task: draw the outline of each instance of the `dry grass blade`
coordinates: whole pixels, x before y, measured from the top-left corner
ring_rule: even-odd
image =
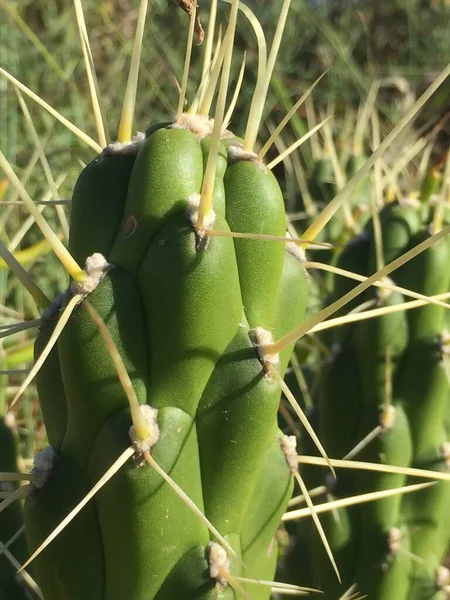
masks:
[[[51,302],[39,287],[13,254],[9,252],[5,245],[0,240],[0,257],[31,295],[40,306],[45,307],[49,306]]]
[[[4,171],[9,180],[17,190],[23,202],[30,213],[34,218],[37,224],[45,237],[52,246],[53,250],[68,272],[75,281],[80,282],[85,279],[85,275],[70,253],[62,243],[35,205],[31,198],[28,194],[3,153],[0,150],[0,166]]]
[[[392,143],[402,132],[436,91],[444,82],[450,74],[450,63],[437,77],[425,93],[418,99],[384,140],[367,160],[365,164],[336,196],[326,207],[313,223],[304,233],[304,237],[308,239],[314,240],[349,196],[367,175],[372,167]]]
[[[93,112],[96,124],[99,141],[101,146],[104,147],[107,145],[107,140],[105,126],[104,111],[102,107],[100,92],[93,59],[90,47],[89,39],[84,17],[84,14],[81,0],[74,0],[74,4],[79,31],[82,49],[86,70],[91,98]]]
[[[84,132],[64,117],[51,106],[26,86],[14,77],[4,69],[0,67],[0,75],[2,75],[15,86],[27,95],[59,121],[70,131],[79,138],[96,152],[99,153],[102,151],[102,147]]]

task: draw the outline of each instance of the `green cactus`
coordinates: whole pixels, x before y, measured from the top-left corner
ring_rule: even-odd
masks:
[[[318,404],[321,439],[331,456],[345,457],[358,442],[370,435],[373,439],[358,454],[357,459],[366,462],[447,472],[448,447],[445,423],[450,387],[444,364],[447,335],[445,327],[446,309],[434,303],[414,310],[393,312],[338,328],[331,339],[337,345],[327,368],[322,371],[321,392]],[[360,506],[357,510],[348,508],[323,523],[344,577],[342,588],[331,578],[320,550],[316,556],[316,584],[331,594],[341,593],[354,581],[361,592],[377,599],[444,598],[446,581],[445,569],[441,566],[450,541],[450,531],[445,526],[450,482],[438,481],[434,486],[412,495],[390,497]],[[338,258],[337,266],[366,276],[376,270],[377,257],[376,244],[381,243],[384,260],[390,262],[430,236],[427,220],[436,215],[432,225],[439,226],[436,210],[410,201],[405,204],[387,204],[380,213],[381,237],[377,243],[374,223],[367,223],[365,232],[349,244]],[[394,284],[429,297],[450,291],[449,240],[445,237],[393,273],[392,278],[376,294],[367,291],[364,300],[373,299],[378,307],[394,307],[405,302],[403,294],[389,288]],[[353,494],[397,488],[418,480],[401,472],[381,473],[358,471],[339,474],[331,493],[339,496],[343,488],[350,487]],[[336,276],[334,293],[338,298],[356,284]],[[321,480],[316,474],[310,484],[318,485]]]
[[[104,321],[127,370],[140,404],[156,409],[159,437],[151,452],[155,460],[188,495],[241,558],[248,571],[235,559],[231,573],[272,580],[277,556],[274,534],[292,490],[292,476],[277,440],[277,412],[281,392],[279,384],[268,377],[255,349],[261,327],[281,336],[303,320],[308,283],[299,260],[280,245],[214,236],[204,245],[192,223],[204,174],[202,146],[206,142],[187,128],[159,127],[142,142],[117,150],[111,146],[83,170],[74,192],[70,247],[78,260],[87,260],[87,274],[96,259],[100,261],[98,284],[86,297]],[[35,562],[36,575],[46,600],[69,598],[171,598],[175,597],[212,598],[215,581],[205,575],[210,537],[208,530],[150,466],[139,468],[128,463]],[[82,303],[71,317],[37,382],[50,440],[55,448],[55,464],[46,483],[27,500],[25,510],[29,547],[33,551],[130,444],[128,431],[132,423],[127,398],[102,337]],[[285,218],[282,194],[273,174],[251,157],[240,160],[238,145],[221,146],[221,178],[216,174],[215,185],[222,190],[223,204],[216,203],[214,229],[285,235]],[[41,328],[37,344],[42,347],[56,321],[52,314]],[[268,598],[271,589],[248,584],[253,598]],[[286,368],[292,346],[281,354],[281,370]],[[101,238],[97,238],[94,225],[102,216]],[[72,286],[64,300],[64,305],[80,288]],[[107,262],[91,254],[96,244]],[[66,548],[73,548],[69,563]]]
[[[447,572],[441,565],[450,539],[448,509],[450,480],[405,497],[397,489],[418,479],[394,468],[447,471],[450,453],[447,442],[450,392],[444,362],[448,344],[445,308],[434,303],[413,311],[399,310],[326,332],[312,349],[295,343],[327,318],[367,304],[378,309],[400,308],[412,290],[429,296],[450,290],[449,240],[443,237],[400,268],[387,267],[376,289],[367,283],[352,297],[356,282],[333,275],[333,265],[364,278],[399,258],[441,230],[444,208],[432,206],[441,177],[431,170],[418,187],[420,202],[392,202],[367,222],[373,187],[368,171],[414,114],[415,108],[382,144],[364,138],[374,92],[359,118],[352,152],[335,153],[331,130],[325,130],[326,153],[315,163],[308,160],[310,197],[325,211],[309,210],[304,240],[293,239],[283,197],[283,178],[262,160],[271,144],[259,151],[256,137],[290,1],[285,0],[270,53],[250,10],[233,0],[228,27],[214,54],[209,45],[199,88],[191,105],[186,102],[189,65],[186,61],[176,116],[132,137],[131,119],[147,2],[141,0],[135,48],[117,142],[107,144],[105,130],[98,132],[103,148],[90,139],[98,154],[82,171],[73,190],[68,251],[47,232],[51,245],[72,278],[69,288],[47,307],[44,295],[33,290],[35,303],[44,306],[34,350],[36,366],[20,389],[35,375],[49,446],[37,455],[23,511],[32,570],[45,600],[263,600],[302,590],[273,582],[284,561],[295,583],[315,585],[330,598],[354,598],[347,590],[352,584],[375,600],[440,600],[448,587]],[[291,423],[278,408],[288,400],[304,424],[304,381],[298,376],[299,407],[283,381],[291,360],[291,380],[299,367],[319,374],[317,405],[309,416],[330,456],[354,458],[354,447],[362,439],[371,439],[357,458],[371,464],[386,463],[392,470],[326,473],[305,465],[300,476]],[[238,7],[249,18],[258,39],[259,64],[255,91],[243,139],[229,131],[225,108]],[[344,504],[318,518],[302,479],[328,498],[344,498],[375,491],[396,493],[352,509]],[[6,572],[5,600],[27,600],[30,594],[0,556],[0,600]],[[296,478],[312,522],[305,528],[293,524],[295,510],[287,513]],[[324,264],[322,286],[305,272],[304,248]],[[298,553],[307,550],[306,562],[297,568],[288,543],[279,549],[282,519]],[[0,531],[7,541],[20,525],[22,506],[15,504],[14,527],[2,521],[12,508],[0,513]],[[305,454],[321,453],[323,464],[331,464],[308,426],[311,439],[302,441]],[[195,2],[182,3],[191,16],[188,49],[197,26]],[[326,253],[308,248],[313,241],[332,242]],[[14,174],[0,155],[1,165],[13,182]],[[217,85],[214,120],[208,116]],[[373,144],[377,148],[366,164],[366,150]],[[29,206],[39,225],[43,224],[34,206]],[[14,550],[23,564],[25,557],[17,546]],[[6,445],[0,427],[0,449]],[[361,232],[344,247],[349,235]],[[13,459],[4,468],[15,471]],[[74,517],[59,530],[68,514]]]

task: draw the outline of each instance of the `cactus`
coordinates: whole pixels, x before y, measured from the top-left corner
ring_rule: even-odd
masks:
[[[448,472],[448,448],[445,413],[448,409],[449,381],[444,365],[446,349],[445,305],[429,304],[413,310],[388,312],[384,315],[343,326],[333,334],[334,351],[323,373],[319,403],[319,433],[331,456],[354,457],[352,449],[363,438],[368,442],[358,453],[357,460],[415,469]],[[447,572],[443,565],[450,538],[445,516],[448,505],[449,481],[443,480],[413,496],[396,496],[362,505],[356,510],[345,508],[323,523],[344,578],[342,587],[332,578],[320,552],[316,554],[314,584],[322,587],[326,593],[336,594],[354,581],[361,592],[378,599],[446,598]],[[387,204],[379,215],[381,238],[375,236],[375,219],[367,224],[364,232],[347,246],[337,260],[338,267],[367,276],[377,268],[380,244],[384,260],[390,262],[431,235],[430,228],[436,230],[442,227],[442,214],[422,194],[421,199]],[[449,239],[445,237],[393,273],[392,278],[375,294],[368,289],[365,300],[375,299],[377,307],[394,307],[405,302],[401,289],[435,297],[449,291]],[[352,494],[400,487],[417,479],[401,469],[388,472],[371,472],[341,473],[328,489],[338,497],[350,489]],[[336,277],[334,293],[338,297],[355,285]],[[314,485],[322,479],[315,474]],[[394,284],[402,288],[391,289]]]
[[[266,97],[290,2],[284,0],[269,56],[252,11],[232,0],[228,27],[214,54],[208,45],[201,81],[191,103],[186,102],[190,52],[194,36],[203,37],[195,2],[181,3],[190,15],[188,49],[176,115],[132,137],[132,117],[147,3],[141,0],[134,51],[117,141],[108,143],[95,90],[95,73],[89,72],[100,143],[86,139],[98,154],[80,173],[72,194],[68,249],[55,237],[1,154],[1,166],[20,193],[71,278],[70,286],[51,303],[8,252],[4,258],[42,310],[34,349],[35,365],[10,404],[12,408],[34,376],[49,444],[36,458],[23,508],[30,557],[27,562],[45,600],[269,599],[272,595],[313,591],[275,581],[281,554],[296,568],[288,548],[279,548],[281,520],[295,538],[294,511],[286,512],[297,480],[316,532],[308,540],[309,563],[318,581],[295,578],[298,584],[314,585],[336,598],[354,583],[377,599],[424,598],[425,590],[439,598],[447,584],[440,564],[449,539],[445,510],[450,482],[445,477],[434,487],[412,485],[426,469],[440,470],[448,454],[444,432],[447,411],[448,384],[441,359],[445,348],[444,307],[434,304],[413,313],[402,310],[344,327],[323,340],[335,342],[320,384],[318,435],[332,457],[343,457],[369,432],[378,431],[359,458],[377,464],[381,454],[392,470],[326,478],[327,492],[340,496],[383,490],[387,497],[352,510],[345,506],[319,519],[302,477],[312,486],[323,482],[314,469],[305,466],[300,477],[294,437],[283,419],[292,409],[308,431],[304,449],[317,447],[324,465],[333,466],[284,379],[290,360],[297,369],[296,342],[328,317],[365,301],[396,308],[412,290],[428,296],[448,290],[450,274],[437,277],[438,270],[447,270],[449,247],[438,208],[434,216],[428,204],[437,182],[422,182],[422,204],[418,210],[392,203],[381,211],[384,263],[380,265],[376,223],[359,214],[370,200],[369,170],[427,98],[421,98],[367,160],[362,136],[374,97],[373,92],[360,116],[351,156],[337,157],[326,120],[311,132],[324,127],[326,145],[334,154],[312,165],[309,191],[314,201],[326,190],[324,212],[311,211],[301,240],[288,224],[281,177],[271,169],[288,153],[269,163],[264,159],[279,131],[260,149],[256,140]],[[225,114],[238,7],[250,21],[258,38],[259,66],[248,122],[242,138],[227,129],[231,112]],[[334,300],[330,305],[305,269],[309,265],[304,252],[316,240],[341,244],[362,227],[364,231],[343,250],[328,248],[326,271],[336,264],[368,279],[357,287],[332,276]],[[90,63],[80,1],[75,4],[88,70]],[[319,297],[323,310],[307,307],[308,296]],[[426,364],[426,374],[417,385],[413,375]],[[302,356],[312,365],[318,353],[305,351]],[[403,497],[401,493],[420,489],[421,506],[413,494]],[[409,554],[425,557],[423,565],[414,564]],[[414,467],[412,477],[395,467]],[[433,221],[433,236],[424,228]],[[392,398],[386,393],[393,378]],[[422,524],[432,511],[433,522]],[[12,83],[28,93],[11,75]],[[381,288],[370,288],[382,278]]]

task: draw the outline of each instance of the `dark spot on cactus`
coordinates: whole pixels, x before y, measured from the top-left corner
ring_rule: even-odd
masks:
[[[131,237],[135,232],[137,228],[137,222],[136,218],[132,215],[130,215],[124,227],[123,234],[125,239],[127,239]]]

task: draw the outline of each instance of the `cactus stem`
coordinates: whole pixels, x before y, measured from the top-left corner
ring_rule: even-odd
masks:
[[[74,3],[80,38],[85,65],[91,97],[93,111],[95,119],[99,141],[102,146],[106,146],[107,142],[103,116],[104,112],[100,102],[100,93],[91,51],[81,0],[74,0]]]
[[[34,364],[28,375],[20,387],[10,404],[9,409],[13,408],[27,387],[39,371],[57,341],[59,336],[64,328],[73,311],[82,298],[80,294],[73,296],[61,315],[57,324],[46,346]]]
[[[88,300],[84,300],[83,304],[103,338],[107,349],[113,362],[123,389],[127,397],[130,407],[131,415],[135,433],[139,440],[146,440],[151,437],[151,433],[145,417],[143,414],[130,378],[110,333],[104,321]]]
[[[293,476],[298,483],[316,527],[317,530],[331,563],[335,572],[339,582],[341,582],[339,571],[324,531],[319,519],[316,513],[315,508],[304,482],[298,471],[298,455],[296,449],[296,440],[295,436],[280,436],[279,440],[280,446],[284,454],[289,467]]]
[[[237,558],[245,568],[247,568],[245,564],[237,553],[228,543],[225,539],[211,523],[203,513],[197,506],[172,478],[161,468],[148,451],[144,452],[144,458],[148,463],[166,482],[189,508],[202,522],[223,546],[227,552]]]
[[[20,573],[27,585],[33,590],[40,600],[45,600],[37,584],[28,572],[24,570],[23,565],[22,568],[20,564],[14,557],[5,544],[0,541],[0,554],[4,554],[5,556],[16,570]]]
[[[288,123],[294,114],[296,114],[300,107],[310,95],[321,80],[328,73],[328,69],[323,73],[321,74],[300,98],[288,112],[266,142],[258,153],[258,160],[262,161],[264,157],[270,149],[273,144],[278,138],[284,128]]]
[[[14,186],[26,207],[30,213],[35,219],[36,223],[51,246],[53,250],[66,269],[75,281],[81,281],[85,278],[82,270],[65,247],[37,208],[12,168],[4,154],[0,150],[0,166],[4,171],[8,179]]]
[[[267,166],[268,169],[271,170],[281,162],[294,151],[299,148],[302,144],[308,140],[328,122],[332,117],[328,117],[313,128],[286,149],[276,158],[271,161]],[[307,236],[307,240],[308,239],[314,240],[311,236]]]
[[[135,37],[130,69],[121,116],[118,135],[118,142],[125,143],[131,140],[136,97],[141,50],[147,10],[148,4],[148,0],[141,0],[139,10]]]
[[[95,495],[119,470],[135,453],[135,449],[134,446],[130,446],[125,450],[85,496],[76,506],[61,522],[42,543],[19,570],[21,572],[54,540],[75,517],[82,509]]]
[[[304,320],[301,325],[285,335],[268,347],[267,351],[271,353],[280,352],[294,342],[302,337],[320,323],[336,312],[371,286],[375,281],[379,281],[437,242],[441,238],[450,233],[450,226],[448,226],[434,234],[375,273],[339,299],[317,313]]]
[[[61,122],[68,129],[96,152],[99,153],[102,151],[102,147],[94,140],[64,117],[43,100],[40,97],[14,77],[4,69],[0,67],[0,75],[2,75],[37,103],[51,114],[55,118]]]
[[[284,381],[277,369],[271,367],[270,372],[271,376],[278,381],[284,394],[309,435],[322,456],[327,462],[335,478],[336,476],[335,471],[327,455],[325,450],[318,437],[308,420],[306,415],[296,400],[294,395]]]
[[[375,501],[396,495],[410,493],[433,486],[435,482],[411,485],[357,495],[347,498],[340,499],[314,506],[315,512],[319,514],[346,507],[361,504],[372,501]],[[303,508],[285,513],[282,518],[283,522],[300,519],[311,516],[310,508]]]

